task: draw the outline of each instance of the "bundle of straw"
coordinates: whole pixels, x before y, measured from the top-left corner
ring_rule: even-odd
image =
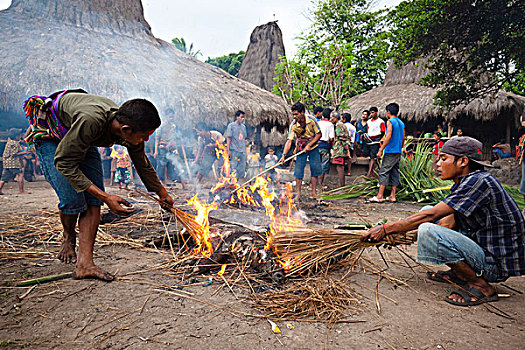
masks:
[[[204,237],[203,228],[200,224],[195,221],[195,216],[187,213],[180,209],[174,207],[160,200],[154,196],[143,190],[139,188],[135,188],[135,192],[144,197],[152,200],[156,202],[164,209],[172,213],[181,224],[196,242],[200,242],[201,238],[200,237]]]
[[[356,292],[351,288],[338,281],[323,277],[316,278],[299,281],[293,284],[289,285],[284,289],[277,291],[269,291],[257,294],[252,294],[250,303],[253,307],[258,309],[268,318],[276,318],[290,320],[306,320],[319,321],[324,320],[330,323],[338,322],[345,311],[350,310],[356,312],[363,311],[354,305],[360,305]]]
[[[321,229],[311,230],[297,230],[292,233],[279,233],[273,237],[273,243],[275,252],[281,261],[285,263],[287,276],[309,271],[315,272],[326,268],[350,254],[358,252],[363,249],[371,246],[409,244],[413,243],[416,238],[415,233],[407,233],[391,234],[386,236],[384,240],[377,242],[362,242],[361,238],[364,231],[334,230]]]

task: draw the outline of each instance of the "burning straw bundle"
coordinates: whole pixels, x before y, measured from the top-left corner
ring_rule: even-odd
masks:
[[[347,310],[358,312],[362,311],[355,305],[361,305],[354,290],[340,282],[324,277],[320,277],[296,282],[279,291],[269,291],[258,294],[252,294],[251,299],[251,305],[260,310],[269,319],[275,318],[291,320],[298,320],[327,321],[330,323],[338,322],[343,314]]]
[[[373,246],[388,245],[410,244],[415,241],[415,234],[407,233],[393,234],[389,235],[383,240],[379,242],[361,242],[362,231],[333,230],[321,229],[314,230],[299,230],[292,233],[279,233],[272,238],[276,253],[284,264],[288,276],[304,272],[317,271],[328,268],[329,266],[351,254],[358,252],[365,248]]]

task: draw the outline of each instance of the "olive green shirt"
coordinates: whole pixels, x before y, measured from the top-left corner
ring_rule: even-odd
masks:
[[[111,134],[111,125],[114,119],[114,115],[119,106],[106,97],[80,93],[67,93],[60,99],[58,105],[59,119],[68,131],[58,145],[54,160],[57,170],[65,176],[78,193],[87,190],[92,183],[79,168],[79,164],[83,161],[90,146],[109,147],[116,143],[126,147],[137,172],[148,191],[156,192],[163,188],[154,169],[144,152],[144,143],[135,146],[116,136]]]

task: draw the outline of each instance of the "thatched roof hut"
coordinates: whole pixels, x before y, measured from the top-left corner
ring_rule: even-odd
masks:
[[[478,98],[473,100],[467,104],[459,105],[447,113],[441,107],[434,105],[434,97],[436,93],[436,89],[415,84],[428,73],[422,60],[397,69],[391,63],[381,86],[349,99],[349,111],[354,119],[360,118],[362,111],[376,105],[380,109],[380,114],[384,115],[384,107],[393,101],[400,105],[400,118],[407,123],[408,129],[430,132],[434,131],[437,123],[443,119],[456,126],[462,128],[466,134],[483,140],[486,147],[506,137],[508,143],[516,136],[519,125],[519,116],[525,111],[525,97],[501,90],[482,99]],[[485,152],[489,151],[488,147]]]
[[[275,67],[280,61],[280,57],[285,55],[285,50],[281,32],[276,20],[255,28],[250,37],[250,42],[240,69],[237,76],[241,79],[254,84],[266,90],[271,91],[274,85],[275,71]]]
[[[174,46],[154,37],[143,15],[141,0],[113,0],[110,9],[106,0],[72,0],[68,1],[50,0],[14,0],[8,10],[0,11],[1,47],[0,60],[0,128],[24,123],[21,106],[26,97],[33,94],[47,94],[59,89],[81,87],[91,93],[108,96],[118,103],[134,97],[142,97],[152,100],[165,119],[168,110],[177,125],[188,129],[200,121],[220,130],[232,119],[236,109],[243,109],[247,114],[247,125],[262,129],[260,137],[264,145],[277,145],[282,143],[291,118],[288,106],[278,97],[256,86],[232,76],[220,69],[202,62],[178,50]]]

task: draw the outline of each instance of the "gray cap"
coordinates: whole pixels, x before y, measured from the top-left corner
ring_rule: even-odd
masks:
[[[466,136],[452,138],[445,143],[441,149],[442,154],[443,153],[461,157],[468,157],[472,161],[486,167],[495,167],[490,164],[486,163],[482,161],[482,150],[483,144],[479,141],[473,138]]]

